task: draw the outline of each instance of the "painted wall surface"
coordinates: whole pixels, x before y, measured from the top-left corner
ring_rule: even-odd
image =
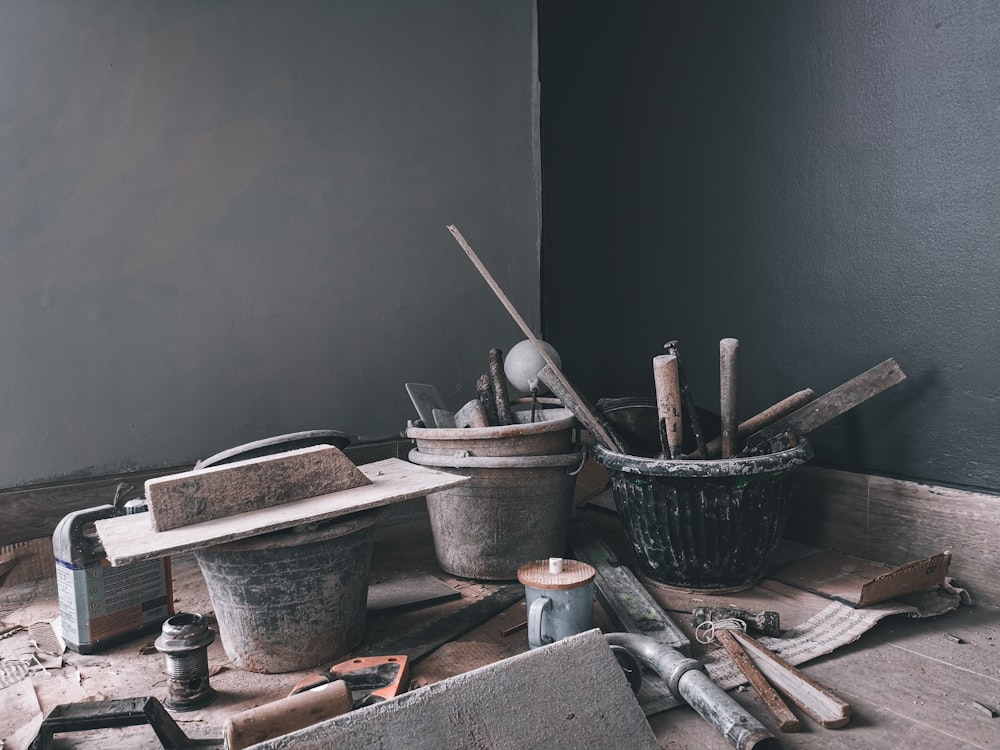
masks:
[[[696,2],[599,4],[541,0],[539,18],[541,45],[545,334],[561,352],[567,374],[589,398],[653,394],[650,361],[668,339],[678,339],[697,402],[718,409],[718,339],[740,339],[740,413],[745,418],[805,386],[822,394],[892,355],[909,379],[812,433],[817,464],[1000,492],[1000,88],[1000,5],[978,0]]]
[[[523,337],[445,228],[456,223],[530,323],[539,324],[539,206],[533,1],[454,0],[349,2],[236,0],[0,1],[0,487],[188,463],[243,442],[300,430],[337,429],[359,437],[397,435],[416,414],[402,385],[407,381],[435,383],[455,409],[474,395],[475,378],[487,368],[490,347],[508,348]]]

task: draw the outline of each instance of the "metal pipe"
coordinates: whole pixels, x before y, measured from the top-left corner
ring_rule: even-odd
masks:
[[[702,663],[695,659],[685,656],[675,649],[645,636],[628,633],[610,633],[605,635],[609,645],[624,647],[634,655],[643,666],[656,672],[666,683],[675,698],[688,704],[718,731],[738,750],[774,750],[781,747],[781,743],[764,726],[733,699],[708,676]]]

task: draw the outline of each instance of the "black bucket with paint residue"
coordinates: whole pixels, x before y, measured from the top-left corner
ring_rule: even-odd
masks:
[[[814,452],[806,440],[800,438],[793,447],[758,456],[713,460],[665,460],[618,454],[595,445],[594,458],[609,470],[614,500],[628,540],[635,551],[641,574],[654,584],[682,590],[722,593],[750,588],[765,575],[769,557],[780,541],[786,521],[793,468],[811,459]]]

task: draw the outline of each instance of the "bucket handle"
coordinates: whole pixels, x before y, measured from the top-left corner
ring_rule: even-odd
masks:
[[[580,459],[578,465],[571,471],[567,471],[567,476],[576,476],[582,471],[589,457],[589,451],[586,444],[581,444],[579,453]]]

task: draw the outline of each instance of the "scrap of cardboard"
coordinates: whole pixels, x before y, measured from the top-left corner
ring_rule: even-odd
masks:
[[[946,551],[923,559],[911,561],[900,566],[893,566],[831,551],[823,551],[780,566],[768,572],[768,578],[833,598],[859,608],[890,600],[903,595],[931,590],[945,582],[952,554]]]

